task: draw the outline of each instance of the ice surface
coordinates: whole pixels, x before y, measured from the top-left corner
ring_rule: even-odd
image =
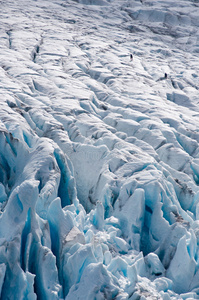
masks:
[[[8,1],[2,0],[0,12],[0,212],[0,299],[64,299],[68,300],[139,299],[199,299],[199,290],[199,110],[198,106],[199,72],[198,56],[199,50],[199,7],[197,1],[91,0]]]

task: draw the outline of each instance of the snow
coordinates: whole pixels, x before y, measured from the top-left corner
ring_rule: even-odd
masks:
[[[1,0],[0,16],[0,299],[64,299],[68,300],[137,299],[199,299],[199,294],[199,145],[198,72],[199,6],[197,1],[101,0],[22,0],[17,2]]]

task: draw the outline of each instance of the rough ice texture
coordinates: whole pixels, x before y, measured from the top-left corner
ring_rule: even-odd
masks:
[[[2,0],[0,6],[0,216],[0,299],[49,299],[83,300],[168,299],[199,299],[199,109],[198,105],[199,73],[199,17],[199,7],[197,1],[76,0],[22,1]]]

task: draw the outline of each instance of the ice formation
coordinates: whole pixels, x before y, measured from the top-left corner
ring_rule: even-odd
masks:
[[[198,54],[199,50],[199,1],[101,0],[24,0],[18,1],[0,0],[0,207],[0,299],[47,299],[84,300],[189,299],[199,299],[199,108],[198,104],[199,72]],[[133,60],[129,59],[133,52]]]

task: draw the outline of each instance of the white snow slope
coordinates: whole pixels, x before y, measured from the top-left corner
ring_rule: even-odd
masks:
[[[199,299],[199,2],[195,0],[158,0],[154,1],[118,0],[0,0],[0,228],[0,299],[31,299],[102,300],[149,299]],[[133,53],[133,62],[129,59]]]

